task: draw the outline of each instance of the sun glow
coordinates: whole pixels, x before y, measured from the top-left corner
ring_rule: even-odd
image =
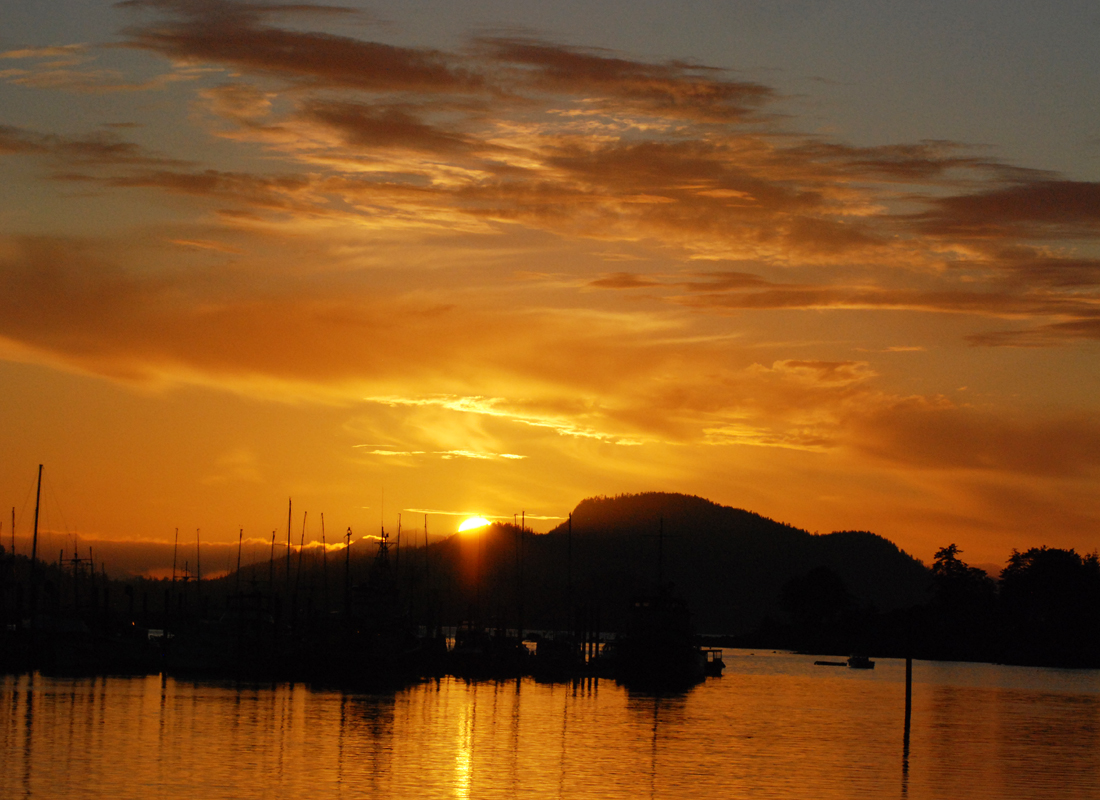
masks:
[[[474,516],[463,521],[458,528],[459,532],[464,532],[482,528],[490,524],[490,521],[480,516]]]

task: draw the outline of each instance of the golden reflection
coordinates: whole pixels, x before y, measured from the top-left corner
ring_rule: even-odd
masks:
[[[468,800],[470,796],[470,787],[472,779],[473,720],[473,697],[471,702],[465,705],[463,709],[455,758],[455,780],[454,784],[455,796],[464,800]]]

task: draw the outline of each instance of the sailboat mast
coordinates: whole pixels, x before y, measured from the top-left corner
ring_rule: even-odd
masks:
[[[300,545],[298,555],[297,568],[295,582],[295,594],[296,596],[300,588],[300,583],[302,567],[302,561],[304,549],[304,541],[308,511],[303,513],[303,521]]]
[[[31,567],[33,576],[36,567],[36,559],[40,503],[41,485],[42,481],[43,465],[40,464],[38,470],[35,513],[32,542]]]
[[[291,529],[292,523],[292,498],[288,500],[287,546],[286,565],[286,574],[285,578],[286,592],[288,599],[290,595],[290,575],[291,563],[292,541],[291,537],[292,533]]]
[[[350,582],[350,546],[352,538],[352,528],[349,526],[346,533],[345,560],[345,615],[350,616],[351,605]]]
[[[239,595],[241,560],[241,553],[243,542],[243,526],[241,526],[239,532],[238,552],[235,587],[235,594]]]
[[[35,619],[37,608],[37,563],[36,558],[41,487],[43,467],[40,463],[38,471],[36,501],[32,542],[30,577],[31,626],[33,631],[35,624]]]
[[[327,543],[326,539],[323,512],[321,515],[322,541],[322,563],[324,613],[327,617],[329,610],[328,582],[327,579]]]

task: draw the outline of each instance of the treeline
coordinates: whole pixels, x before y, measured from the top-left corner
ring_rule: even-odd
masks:
[[[997,580],[961,559],[962,551],[953,543],[937,551],[930,573],[932,594],[926,604],[881,615],[852,595],[839,575],[827,568],[819,568],[789,581],[782,592],[782,619],[770,619],[738,644],[789,648],[808,652],[844,654],[858,652],[939,660],[959,660],[1057,667],[1100,667],[1100,559],[1096,553],[1081,556],[1072,549],[1037,547],[1012,554]]]

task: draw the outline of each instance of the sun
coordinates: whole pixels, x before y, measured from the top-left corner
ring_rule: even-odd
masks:
[[[459,532],[463,532],[481,528],[490,525],[490,521],[480,516],[474,516],[463,521],[458,528]]]

